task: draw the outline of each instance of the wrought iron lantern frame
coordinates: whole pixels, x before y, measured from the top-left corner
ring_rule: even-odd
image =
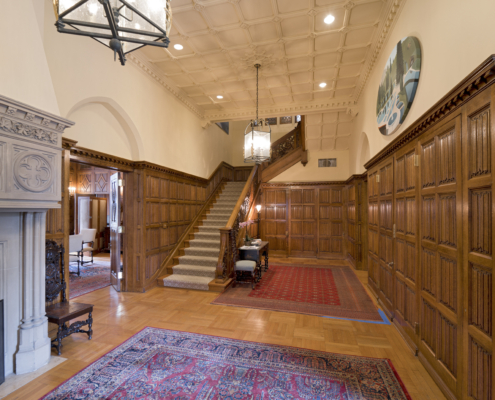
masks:
[[[138,47],[126,53],[125,53],[121,42],[125,42],[166,48],[170,45],[170,40],[165,29],[147,17],[140,11],[126,0],[116,0],[123,5],[118,8],[112,8],[109,0],[97,0],[103,6],[108,23],[108,25],[76,20],[65,18],[68,14],[85,5],[89,0],[80,0],[71,7],[59,14],[60,0],[53,0],[54,9],[57,20],[55,24],[59,33],[63,33],[81,36],[87,36],[96,40],[101,39],[110,40],[109,46],[119,58],[122,65],[125,65],[126,60],[125,55],[142,47]],[[120,15],[120,10],[125,6],[159,31],[157,33],[143,30],[121,27],[118,24],[118,19]],[[122,36],[118,33],[128,33],[150,37],[150,40],[144,40],[136,38]],[[91,28],[111,31],[107,34],[101,32],[81,30],[77,27]],[[73,29],[69,29],[65,26],[70,25]]]

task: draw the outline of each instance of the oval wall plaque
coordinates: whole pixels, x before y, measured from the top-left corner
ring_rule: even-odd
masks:
[[[414,37],[406,37],[397,43],[389,57],[383,72],[378,91],[377,106],[376,108],[378,128],[383,135],[390,135],[397,131],[406,118],[408,114],[415,97],[420,76],[421,68],[421,47],[418,39]]]

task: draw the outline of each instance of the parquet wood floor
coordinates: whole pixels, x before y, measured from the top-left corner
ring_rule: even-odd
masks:
[[[432,400],[446,399],[417,358],[410,351],[396,329],[390,325],[381,325],[323,318],[314,316],[222,306],[214,306],[209,304],[218,294],[214,293],[168,288],[155,288],[146,293],[117,293],[111,286],[77,298],[75,301],[94,304],[94,340],[88,341],[86,335],[80,334],[64,339],[62,356],[69,359],[5,398],[7,400],[19,399],[26,400],[37,399],[142,329],[147,326],[185,331],[259,342],[293,346],[338,353],[391,359],[413,399]],[[321,260],[281,259],[271,259],[272,262],[315,263],[321,264]],[[366,288],[367,272],[355,271]]]

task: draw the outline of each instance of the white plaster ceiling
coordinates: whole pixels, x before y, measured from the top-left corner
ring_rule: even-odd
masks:
[[[353,126],[353,115],[346,112],[328,112],[324,113],[314,113],[306,116],[306,148],[310,151],[333,150],[345,150],[349,149],[349,141]]]
[[[136,52],[134,59],[157,79],[159,75],[178,97],[206,119],[215,121],[252,117],[256,99],[255,61],[261,61],[259,102],[261,113],[266,116],[287,115],[333,109],[344,109],[355,104],[383,42],[402,0],[171,0],[173,15],[173,26],[168,49],[147,46]],[[323,20],[330,13],[336,20],[328,26]],[[184,46],[183,50],[175,50],[175,43]],[[318,87],[321,82],[328,83],[325,88]]]

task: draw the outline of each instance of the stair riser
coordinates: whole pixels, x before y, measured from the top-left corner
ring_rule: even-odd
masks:
[[[208,242],[202,241],[195,239],[195,240],[189,242],[189,248],[204,248],[219,249],[220,247],[220,242],[219,240],[214,243],[210,243]]]
[[[207,233],[203,232],[203,233],[198,232],[190,235],[190,240],[196,240],[194,239],[203,240],[216,240],[220,241],[220,235],[218,231],[215,233],[216,232]]]
[[[219,248],[217,249],[210,249],[189,247],[185,249],[185,255],[187,256],[208,257],[214,257],[218,258],[220,250]]]
[[[198,259],[198,260],[185,257],[180,257],[179,260],[179,264],[188,265],[195,265],[205,267],[216,267],[217,261],[218,260]]]
[[[215,278],[215,270],[207,271],[209,270],[197,268],[199,269],[183,269],[182,270],[180,266],[175,266],[173,269],[173,274],[176,275],[196,276],[207,277],[213,279]]]
[[[199,290],[208,291],[209,289],[208,285],[190,284],[186,282],[175,282],[177,281],[170,282],[165,279],[162,286],[167,287],[175,288],[188,289]]]
[[[219,229],[223,227],[223,226],[219,225],[221,226],[202,226],[198,227],[200,233],[219,233]]]
[[[202,226],[205,227],[216,226],[216,227],[220,226],[223,227],[227,224],[228,220],[229,219],[224,219],[222,220],[204,220]]]

